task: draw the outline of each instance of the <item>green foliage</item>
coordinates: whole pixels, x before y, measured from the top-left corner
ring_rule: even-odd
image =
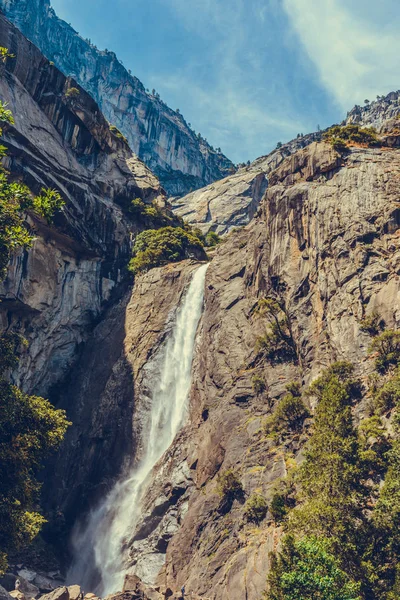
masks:
[[[228,469],[218,475],[218,484],[217,489],[218,493],[223,499],[232,500],[239,497],[243,496],[243,488],[241,482],[237,473],[232,469]]]
[[[400,370],[398,368],[393,376],[379,388],[375,390],[374,397],[374,407],[376,412],[381,415],[387,413],[400,403]]]
[[[33,237],[25,224],[24,211],[31,210],[50,221],[54,212],[64,204],[59,194],[52,190],[42,190],[40,196],[34,198],[26,186],[17,182],[9,182],[9,174],[0,164],[0,280],[5,277],[8,263],[12,251],[21,246],[30,247]],[[4,103],[0,102],[0,122],[8,124],[14,124],[13,116]],[[6,155],[6,149],[0,146],[0,159]]]
[[[299,382],[291,381],[285,386],[287,391],[293,396],[296,397],[300,397],[301,395],[301,385]]]
[[[332,552],[328,539],[311,536],[296,540],[291,536],[286,536],[283,541],[281,549],[277,556],[272,556],[271,569],[268,579],[268,590],[266,594],[266,600],[361,600],[360,585],[355,582],[341,569],[340,564]]]
[[[400,331],[390,330],[386,330],[374,339],[370,345],[369,352],[376,355],[375,365],[378,372],[383,373],[387,371],[390,365],[397,365],[400,360]]]
[[[387,453],[388,465],[383,487],[381,488],[378,501],[372,514],[373,532],[370,561],[372,565],[373,581],[375,582],[376,598],[386,598],[390,600],[396,600],[400,597],[396,593],[400,588],[400,573],[399,569],[400,561],[400,442],[399,413],[397,408],[394,422],[395,433],[391,450]]]
[[[192,234],[179,227],[175,227],[168,226],[157,230],[153,229],[144,231],[138,234],[133,251],[134,255],[129,264],[129,269],[136,274],[146,272],[152,268],[164,265],[170,262],[176,262],[182,260],[188,256],[192,255],[197,251],[202,251],[202,246],[200,240]]]
[[[291,332],[289,318],[276,300],[272,298],[259,299],[257,310],[258,315],[267,319],[268,323],[268,327],[265,335],[259,337],[256,343],[256,352],[260,353],[272,362],[296,361],[297,357],[295,346]]]
[[[216,246],[222,242],[222,238],[216,233],[212,231],[211,231],[206,234],[205,239],[205,246],[208,247],[214,247]]]
[[[267,431],[276,433],[293,431],[294,432],[301,430],[304,420],[309,416],[309,412],[301,398],[290,393],[288,393],[278,404],[273,414],[267,420],[266,425]]]
[[[252,376],[252,387],[256,395],[259,395],[263,393],[266,389],[266,384],[264,378],[256,374]]]
[[[5,557],[10,550],[15,550],[29,544],[39,531],[45,519],[36,511],[40,486],[37,480],[37,474],[43,460],[48,454],[59,446],[69,424],[63,411],[55,409],[48,401],[36,396],[29,396],[7,381],[5,377],[6,370],[16,365],[18,346],[21,340],[16,334],[4,334],[0,339],[0,553],[5,563]]]
[[[114,125],[109,125],[109,128],[112,133],[119,139],[123,141],[127,144],[128,144],[128,140],[127,139],[118,128]]]
[[[375,128],[362,128],[358,125],[351,125],[339,126],[338,125],[331,127],[328,131],[323,134],[323,139],[327,141],[339,152],[346,151],[350,143],[372,146],[378,146],[378,141]]]
[[[351,407],[357,387],[357,382],[352,378],[353,370],[352,365],[345,363],[336,363],[328,369],[311,385],[309,393],[317,397],[319,402],[315,412],[314,431],[305,448],[305,459],[299,471],[300,497],[302,504],[290,517],[293,530],[309,535],[313,534],[330,537],[334,546],[343,556],[350,555],[358,543],[357,536],[361,525],[364,521],[363,512],[365,508],[369,492],[366,482],[368,472],[360,455],[361,450],[357,432],[353,424]]]
[[[8,58],[15,58],[15,55],[9,53],[8,49],[4,47],[0,47],[0,62],[1,62],[5,63]]]
[[[76,99],[80,96],[80,92],[78,88],[74,87],[73,87],[66,89],[65,96],[66,98],[72,100]]]
[[[36,197],[32,198],[31,205],[34,212],[39,215],[45,218],[49,225],[53,222],[53,218],[55,213],[61,210],[65,203],[64,202],[60,195],[56,190],[48,189],[43,188],[40,195]]]
[[[132,200],[128,208],[128,211],[134,218],[145,226],[154,229],[164,227],[172,223],[172,219],[168,215],[155,205],[147,205],[139,198],[136,199]]]
[[[366,317],[360,321],[360,329],[362,332],[367,333],[372,336],[378,335],[383,328],[384,322],[381,316],[377,312],[373,312],[370,316]]]
[[[269,509],[272,516],[274,520],[277,524],[281,523],[285,518],[288,511],[287,498],[286,494],[282,493],[276,492],[271,499],[271,503]]]
[[[375,385],[373,393],[377,397],[382,392],[381,401],[385,408],[394,408],[392,423],[394,432],[391,439],[378,413],[360,422],[358,429],[353,424],[352,403],[360,397],[360,383],[354,378],[352,364],[342,362],[331,365],[310,387],[307,393],[317,398],[313,432],[304,449],[304,461],[295,475],[297,506],[293,511],[286,492],[277,492],[273,498],[269,509],[276,522],[283,522],[292,536],[288,547],[274,559],[269,582],[269,599],[306,598],[344,598],[346,595],[331,596],[325,591],[300,586],[307,582],[315,582],[315,573],[311,564],[296,552],[303,539],[321,541],[337,568],[351,585],[358,585],[352,589],[362,600],[394,600],[399,598],[400,576],[400,408],[398,393],[398,372],[394,373],[384,386]],[[302,579],[295,567],[301,563]],[[285,580],[284,573],[291,574]]]
[[[246,502],[244,509],[244,515],[247,520],[259,524],[265,517],[268,511],[268,505],[267,501],[264,496],[254,493],[250,497]]]

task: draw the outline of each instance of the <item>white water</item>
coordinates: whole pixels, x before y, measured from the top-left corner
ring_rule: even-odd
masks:
[[[72,541],[74,554],[73,563],[68,574],[68,581],[80,584],[85,591],[94,591],[103,596],[121,590],[127,567],[128,549],[126,544],[135,528],[140,523],[141,511],[141,502],[151,482],[151,473],[155,465],[172,443],[183,424],[187,415],[187,403],[191,380],[191,368],[197,327],[201,316],[204,293],[204,284],[207,265],[202,265],[194,274],[188,289],[178,309],[173,329],[160,355],[156,359],[160,364],[158,380],[152,385],[151,402],[141,440],[143,451],[140,461],[132,469],[127,476],[119,481],[100,505],[91,513],[85,526],[75,530]]]

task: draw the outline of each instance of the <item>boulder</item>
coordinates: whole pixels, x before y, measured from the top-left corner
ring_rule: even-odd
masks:
[[[83,596],[83,594],[79,585],[70,585],[72,586],[68,586],[69,598],[69,600],[82,600]]]
[[[70,600],[68,588],[64,586],[58,588],[51,592],[41,597],[41,600]]]
[[[18,591],[22,592],[27,600],[31,600],[38,597],[40,595],[40,591],[38,587],[23,577],[20,574],[16,580],[16,587],[17,585],[17,580],[19,580]],[[19,571],[19,573],[21,572],[23,571]]]
[[[16,599],[17,600],[26,600],[26,598],[24,594],[19,590],[14,590],[9,593],[9,594],[11,597]]]

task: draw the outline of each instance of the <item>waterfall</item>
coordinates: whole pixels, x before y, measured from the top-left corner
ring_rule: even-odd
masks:
[[[67,577],[68,581],[80,584],[85,591],[93,591],[102,596],[121,590],[125,574],[128,566],[126,560],[129,549],[126,544],[135,528],[140,523],[141,511],[141,502],[151,483],[151,474],[155,465],[170,446],[185,420],[188,408],[187,404],[191,380],[191,368],[197,327],[201,316],[204,293],[204,284],[207,265],[203,265],[195,271],[187,291],[178,307],[172,331],[160,352],[153,360],[157,361],[158,371],[157,381],[151,382],[151,403],[143,426],[141,458],[124,478],[118,481],[108,495],[90,515],[85,525],[76,527],[72,537],[73,553],[73,561]]]

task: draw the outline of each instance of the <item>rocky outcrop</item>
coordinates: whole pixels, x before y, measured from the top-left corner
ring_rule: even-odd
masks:
[[[31,40],[40,48],[44,55],[66,74],[73,77],[98,103],[106,118],[126,136],[132,149],[158,177],[170,195],[181,195],[221,178],[234,170],[234,166],[222,153],[215,150],[203,139],[198,137],[190,128],[181,114],[170,109],[158,96],[148,93],[140,81],[126,70],[113,52],[99,50],[88,41],[80,37],[72,27],[57,17],[48,0],[0,0],[0,8],[11,21]]]
[[[356,105],[347,115],[345,122],[348,124],[358,124],[362,126],[366,126],[373,127],[380,131],[384,130],[387,124],[387,122],[393,119],[397,119],[400,114],[400,91],[390,93],[386,96],[378,96],[376,100],[367,103],[363,106]]]
[[[352,361],[364,380],[374,367],[366,354],[371,338],[360,330],[360,320],[376,310],[382,315],[388,327],[398,328],[400,323],[400,208],[396,184],[400,175],[400,153],[390,149],[353,149],[344,161],[326,144],[314,145],[287,159],[272,176],[273,182],[261,205],[261,214],[246,228],[233,233],[217,251],[207,273],[205,307],[200,345],[193,367],[193,382],[191,394],[191,420],[170,450],[155,479],[145,516],[155,510],[157,498],[168,497],[168,485],[182,488],[178,500],[168,502],[153,531],[155,541],[175,530],[167,545],[165,569],[159,578],[159,585],[176,589],[185,584],[186,590],[215,599],[259,599],[265,586],[270,551],[276,547],[280,532],[268,517],[257,527],[245,520],[242,502],[254,492],[262,493],[269,501],[281,477],[285,476],[293,459],[298,460],[303,438],[292,439],[280,448],[264,435],[263,421],[285,392],[285,385],[294,379],[305,386],[331,362],[342,359]],[[253,311],[259,299],[269,295],[277,296],[284,305],[290,320],[299,363],[270,363],[257,356],[256,340],[265,330],[266,322]],[[230,468],[237,470],[244,489],[244,498],[235,500],[227,512],[217,491],[217,476]],[[252,383],[254,375],[264,378],[265,390],[257,393]],[[135,561],[136,549],[133,544],[131,553]]]
[[[312,143],[321,139],[322,133],[318,132],[299,137],[283,145],[265,156],[260,157],[247,166],[240,168],[236,173],[181,198],[172,198],[171,201],[174,212],[195,227],[199,228],[203,234],[214,231],[220,235],[227,233],[234,228],[247,225],[256,213],[267,188],[269,174],[273,171],[289,156]]]
[[[123,212],[122,207],[134,197],[165,206],[165,195],[157,180],[142,162],[133,155],[126,144],[113,134],[95,102],[81,88],[77,98],[70,100],[65,92],[78,84],[66,77],[55,67],[2,16],[0,16],[0,45],[9,48],[16,58],[9,59],[0,82],[0,95],[14,114],[15,126],[7,126],[3,140],[8,150],[7,166],[15,178],[23,180],[34,193],[39,193],[43,186],[58,189],[66,203],[62,212],[56,216],[54,227],[49,227],[46,222],[31,215],[26,216],[37,235],[32,249],[19,251],[13,256],[6,279],[0,287],[2,328],[14,328],[24,334],[29,343],[29,351],[23,356],[16,378],[17,384],[41,394],[48,394],[66,373],[76,357],[76,353],[125,275],[131,248],[131,236],[139,229]]]
[[[267,188],[267,180],[264,171],[246,171],[242,169],[237,173],[181,198],[171,199],[172,206],[175,213],[186,220],[193,226],[198,228],[205,234],[213,230],[220,235],[224,234],[234,227],[246,225],[254,215]]]

